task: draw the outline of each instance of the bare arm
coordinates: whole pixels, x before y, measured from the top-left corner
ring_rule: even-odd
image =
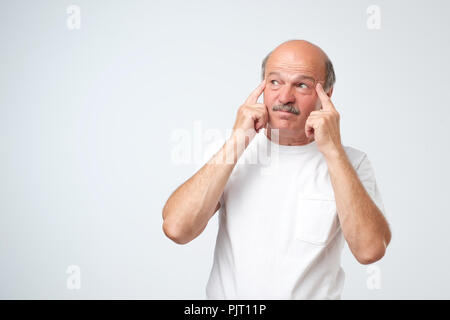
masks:
[[[176,243],[183,244],[187,243],[197,237],[205,228],[209,220],[220,207],[219,199],[223,191],[236,162],[237,157],[233,157],[233,150],[237,140],[231,137],[214,156],[194,175],[183,184],[175,190],[166,203],[163,210],[163,229],[165,234]],[[222,161],[225,159],[231,159],[234,161]]]
[[[257,100],[265,88],[264,80],[252,93],[238,111],[232,135],[217,153],[193,176],[174,191],[167,201],[163,209],[163,230],[167,237],[179,244],[186,244],[198,236],[205,228],[209,220],[220,207],[219,200],[224,190],[232,171],[243,152],[258,131],[267,124],[268,117],[266,105],[258,104]]]
[[[383,257],[391,238],[391,234],[389,226],[385,218],[380,210],[372,200],[359,179],[356,172],[347,157],[344,150],[343,150],[334,157],[328,157],[327,160],[330,176],[335,195],[339,218],[344,236],[352,253],[359,262],[363,264],[368,264],[376,262]]]
[[[335,197],[338,214],[344,236],[352,253],[361,264],[370,264],[382,258],[391,239],[391,234],[389,226],[385,218],[364,187],[346,154],[340,138],[340,116],[330,98],[333,89],[326,93],[320,83],[315,87],[322,106],[321,110],[311,112],[306,122],[305,132],[308,137],[313,135],[319,149],[325,157]]]

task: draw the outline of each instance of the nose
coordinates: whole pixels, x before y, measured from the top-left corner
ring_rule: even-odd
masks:
[[[289,86],[283,86],[285,87],[281,88],[279,95],[279,97],[278,97],[281,104],[287,104],[295,102],[295,97],[293,93],[292,88]]]

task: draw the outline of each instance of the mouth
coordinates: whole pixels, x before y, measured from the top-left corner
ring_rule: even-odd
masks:
[[[295,115],[295,113],[287,111],[279,110],[275,111],[278,112],[284,115]]]

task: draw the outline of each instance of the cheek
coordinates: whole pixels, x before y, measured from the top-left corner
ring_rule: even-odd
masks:
[[[271,105],[274,98],[274,93],[267,89],[263,92],[263,97],[264,105],[265,103],[268,108]]]
[[[274,92],[270,92],[270,90],[266,90],[263,94],[263,102],[266,106],[269,113],[270,115],[272,112],[271,108],[274,105],[276,101],[276,96],[272,93]]]
[[[308,113],[314,110],[315,110],[317,103],[318,100],[316,95],[311,95],[309,96],[302,96],[298,97],[298,104],[302,112]]]

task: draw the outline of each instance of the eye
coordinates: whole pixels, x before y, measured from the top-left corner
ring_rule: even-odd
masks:
[[[270,82],[272,83],[270,84],[277,85],[279,84],[277,80],[271,80]]]
[[[306,84],[304,83],[300,83],[296,86],[303,89],[309,88],[310,87]]]

